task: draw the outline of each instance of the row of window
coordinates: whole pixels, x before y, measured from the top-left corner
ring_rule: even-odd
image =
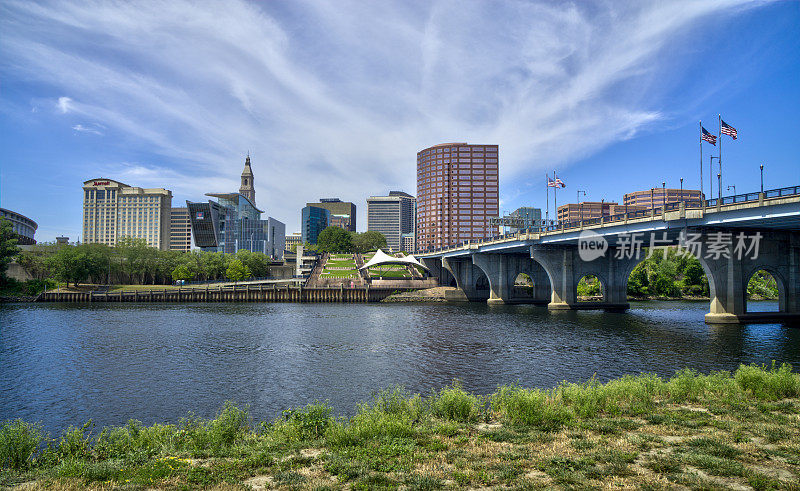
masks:
[[[497,146],[463,146],[457,147],[440,147],[427,149],[420,152],[417,154],[423,156],[427,155],[447,153],[458,152],[468,152],[470,151],[475,152],[492,151],[497,152],[499,147]]]

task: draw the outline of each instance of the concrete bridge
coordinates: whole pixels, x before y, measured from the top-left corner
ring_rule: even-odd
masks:
[[[679,246],[699,259],[708,279],[710,294],[710,312],[704,317],[707,323],[771,322],[779,320],[800,320],[800,186],[702,201],[670,203],[656,209],[526,230],[518,233],[468,242],[455,247],[432,250],[416,255],[439,278],[440,284],[457,286],[465,300],[495,303],[532,303],[545,305],[552,310],[599,309],[622,311],[628,309],[627,294],[628,279],[635,266],[647,256],[641,248]],[[779,291],[779,312],[748,312],[746,299],[748,281],[758,270],[765,270],[775,278]],[[578,302],[577,283],[586,275],[595,275],[602,283],[602,302]],[[520,273],[526,273],[533,281],[532,294],[523,294],[514,284]]]

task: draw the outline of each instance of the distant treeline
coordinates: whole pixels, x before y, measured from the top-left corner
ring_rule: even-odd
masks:
[[[709,296],[709,286],[707,277],[699,260],[690,254],[680,254],[676,248],[666,248],[666,256],[663,250],[654,251],[652,255],[638,264],[629,277],[627,294],[634,297],[678,297],[691,296],[696,297]],[[778,287],[775,279],[766,271],[758,271],[750,280],[748,286],[748,295],[755,298],[778,299]],[[578,284],[578,295],[583,296],[601,295],[601,285],[595,276],[586,276]]]
[[[233,254],[192,251],[187,253],[176,251],[164,251],[149,247],[143,239],[124,238],[114,247],[98,244],[65,245],[59,246],[51,244],[38,245],[32,251],[20,251],[16,261],[36,280],[53,279],[66,283],[125,284],[170,284],[176,280],[203,281],[227,279],[237,281],[253,277],[265,277],[269,275],[269,257],[262,253],[243,250]]]

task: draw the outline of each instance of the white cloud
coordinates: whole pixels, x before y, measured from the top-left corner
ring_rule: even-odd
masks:
[[[72,99],[68,97],[63,96],[58,98],[56,106],[61,113],[65,114],[71,110]]]
[[[294,230],[304,202],[335,195],[358,203],[360,228],[364,228],[364,198],[396,188],[415,192],[415,152],[443,140],[501,144],[501,185],[521,176],[574,161],[616,141],[630,138],[664,116],[659,94],[670,88],[671,73],[680,62],[675,50],[701,22],[762,3],[743,0],[584,3],[538,2],[365,2],[350,0],[250,3],[244,2],[63,2],[44,4],[13,0],[5,3],[0,20],[8,62],[1,72],[47,84],[76,98],[59,97],[57,109],[108,125],[144,150],[162,155],[162,163],[116,169],[136,184],[166,187],[196,200],[206,192],[237,188],[245,152],[251,150],[259,205]],[[78,124],[74,130],[100,133]]]
[[[81,124],[77,124],[72,126],[72,129],[78,132],[93,133],[91,134],[102,135],[104,134],[95,127],[87,127]]]

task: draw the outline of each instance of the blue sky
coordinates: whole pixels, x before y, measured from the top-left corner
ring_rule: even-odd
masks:
[[[758,164],[765,163],[765,187],[800,185],[800,140],[795,136],[800,108],[800,3],[734,0],[573,2],[454,1],[168,2],[6,1],[0,4],[0,203],[39,222],[38,240],[52,240],[61,233],[77,239],[81,225],[81,182],[88,178],[107,177],[142,186],[172,189],[175,205],[204,198],[203,193],[236,190],[246,152],[251,152],[259,207],[287,224],[287,232],[298,230],[303,203],[334,195],[358,204],[360,229],[365,228],[365,197],[397,189],[415,193],[415,153],[440,142],[499,143],[502,210],[525,205],[545,207],[544,173],[556,170],[568,186],[559,193],[559,204],[575,200],[577,189],[586,190],[588,200],[620,200],[625,191],[666,185],[696,187],[699,179],[698,120],[715,133],[718,113],[739,131],[739,140],[723,142],[724,182],[742,192],[758,190]],[[706,168],[714,147],[705,144]]]

